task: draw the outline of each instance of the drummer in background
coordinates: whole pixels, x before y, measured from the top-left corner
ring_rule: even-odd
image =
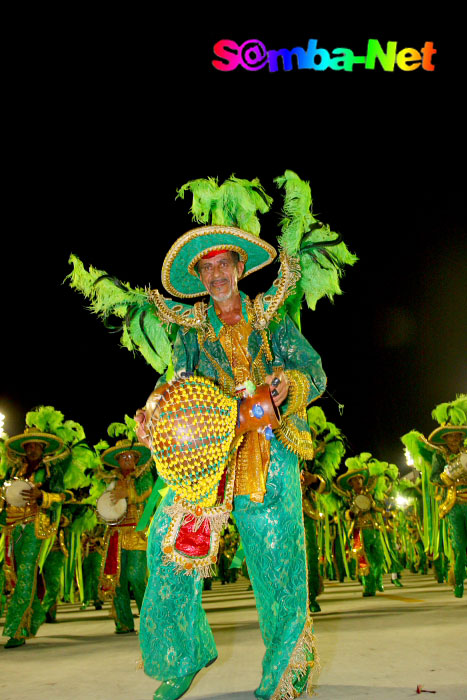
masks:
[[[2,491],[4,511],[0,516],[5,536],[5,561],[4,565],[6,585],[10,595],[4,631],[4,635],[9,638],[4,648],[14,648],[24,645],[27,638],[34,636],[45,618],[37,592],[40,554],[56,533],[60,516],[60,508],[65,496],[60,470],[54,470],[53,463],[63,460],[70,453],[60,438],[32,427],[22,434],[11,437],[6,442],[8,464],[7,479],[22,479],[24,483],[12,481],[9,488],[6,480]],[[22,506],[9,504],[16,488],[15,502],[23,502]]]
[[[352,553],[357,563],[357,576],[362,578],[364,597],[376,596],[376,589],[383,591],[382,577],[384,562],[384,554],[379,527],[375,518],[375,513],[382,510],[376,503],[371,493],[376,481],[370,477],[368,468],[364,461],[366,452],[358,457],[346,459],[347,472],[338,477],[336,484],[338,492],[347,500],[349,507],[345,515],[349,523],[349,536],[352,542]]]
[[[467,451],[465,444],[467,437],[467,398],[464,394],[451,404],[456,404],[456,414],[451,414],[451,422],[445,423],[431,433],[428,440],[438,451],[433,455],[431,481],[441,487],[444,492],[444,498],[439,507],[440,518],[447,516],[449,523],[449,535],[455,555],[455,565],[454,569],[455,579],[454,595],[459,598],[463,598],[466,561],[467,535]],[[442,409],[450,404],[442,404],[433,411],[433,415],[436,419],[437,409]],[[455,425],[454,422],[462,422],[462,425]]]
[[[104,468],[111,469],[105,476],[106,481],[114,480],[115,484],[110,497],[107,511],[98,503],[98,516],[108,523],[104,538],[104,552],[99,583],[99,595],[102,601],[112,600],[112,610],[117,634],[131,633],[135,631],[130,599],[129,587],[131,587],[138,609],[140,611],[147,582],[147,563],[146,559],[147,539],[146,531],[137,532],[136,527],[144,510],[146,502],[151,494],[154,481],[150,468],[152,460],[150,449],[136,442],[136,436],[128,431],[130,439],[118,441],[116,445],[102,453],[101,458]],[[111,524],[114,519],[113,507],[122,499],[126,499],[127,505],[126,512],[120,522]]]

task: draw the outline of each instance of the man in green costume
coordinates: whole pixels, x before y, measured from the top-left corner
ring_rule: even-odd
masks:
[[[359,457],[347,459],[345,463],[348,468],[346,473],[338,477],[336,485],[338,489],[346,495],[349,507],[346,513],[349,524],[349,534],[352,539],[352,552],[357,562],[357,575],[362,577],[364,597],[375,596],[377,589],[383,591],[382,576],[384,561],[384,554],[379,527],[375,517],[376,512],[383,510],[376,503],[371,492],[375,482],[370,478],[366,459],[372,456],[368,453],[362,453]]]
[[[251,300],[237,288],[238,280],[268,265],[277,255],[273,247],[260,238],[256,211],[266,212],[272,202],[257,180],[247,181],[232,177],[219,187],[215,179],[191,181],[179,193],[193,192],[192,212],[197,221],[211,224],[188,231],[172,245],[162,267],[162,282],[169,293],[182,299],[210,295],[209,301],[189,305],[164,298],[157,290],[135,291],[125,284],[112,291],[110,277],[92,268],[86,273],[80,261],[73,257],[72,284],[92,299],[97,313],[112,312],[129,321],[123,334],[126,347],[137,347],[158,371],[170,353],[170,328],[179,327],[171,357],[171,374],[160,381],[194,374],[213,380],[226,396],[236,397],[266,382],[283,419],[274,436],[265,432],[250,431],[236,453],[233,507],[255,593],[262,635],[266,647],[262,679],[255,696],[264,700],[285,700],[302,694],[315,662],[311,620],[308,609],[306,559],[298,459],[312,459],[313,449],[305,407],[324,391],[326,382],[319,357],[298,330],[301,301],[304,295],[312,309],[322,296],[340,293],[338,281],[343,265],[357,261],[337,235],[312,216],[310,187],[289,170],[277,182],[286,189],[280,275],[268,292]],[[149,580],[142,609],[140,636],[145,673],[163,682],[154,695],[155,700],[176,700],[185,694],[197,672],[217,659],[217,650],[201,604],[202,581],[195,568],[195,575],[183,575],[163,557],[162,544],[172,532],[172,513],[179,507],[170,489],[151,524],[148,548]],[[147,440],[145,412],[140,413],[140,440]],[[173,547],[163,551],[170,557]]]
[[[61,505],[65,499],[61,470],[52,470],[51,461],[57,453],[63,458],[69,454],[59,437],[31,427],[22,434],[11,437],[6,443],[12,465],[7,476],[25,480],[24,489],[20,492],[25,505],[11,505],[7,481],[4,485],[4,497],[6,501],[4,528],[6,542],[5,571],[8,588],[13,591],[9,602],[4,632],[9,638],[4,648],[21,647],[27,638],[34,636],[46,617],[37,593],[40,558],[48,544],[55,536],[60,516]]]
[[[454,595],[459,598],[463,598],[466,567],[467,529],[467,452],[464,446],[467,435],[467,425],[444,424],[430,434],[428,441],[439,449],[433,454],[431,480],[442,489],[444,498],[439,508],[440,518],[447,517],[449,522],[449,534],[455,556],[455,565],[454,569],[455,581]]]
[[[123,499],[127,500],[127,509],[123,518],[114,524],[109,524],[105,531],[99,586],[99,593],[101,600],[112,600],[112,614],[115,620],[116,634],[123,634],[135,632],[133,615],[131,609],[130,586],[139,610],[141,610],[147,579],[147,562],[146,558],[147,540],[145,532],[136,532],[136,527],[153,488],[153,478],[149,467],[152,460],[150,450],[133,439],[124,439],[102,453],[101,459],[104,466],[112,470],[106,474],[106,480],[115,479],[114,487],[111,493],[111,501],[115,504]]]

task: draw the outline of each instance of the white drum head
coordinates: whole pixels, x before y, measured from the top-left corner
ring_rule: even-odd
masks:
[[[102,520],[109,524],[118,524],[124,519],[127,509],[127,502],[125,498],[119,500],[115,503],[112,502],[111,497],[112,490],[108,490],[98,498],[96,507],[98,514]]]
[[[354,502],[355,506],[361,511],[365,512],[371,509],[371,501],[369,497],[363,494],[360,494],[355,497]]]
[[[23,507],[28,503],[25,497],[21,495],[21,491],[26,490],[33,490],[33,485],[29,481],[17,478],[14,478],[10,481],[4,482],[3,489],[5,499],[9,505],[16,507]]]

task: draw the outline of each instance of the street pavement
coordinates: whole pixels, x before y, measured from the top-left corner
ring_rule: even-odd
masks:
[[[342,584],[328,583],[319,600],[323,612],[315,614],[315,630],[321,663],[321,671],[315,690],[316,700],[372,698],[376,700],[416,698],[418,685],[421,697],[433,697],[437,700],[466,700],[467,693],[467,597],[456,600],[448,584],[437,584],[431,575],[415,575],[403,572],[404,588],[395,588],[385,576],[385,591],[374,598],[363,598],[361,586],[356,581]],[[140,655],[137,635],[115,635],[108,604],[102,611],[89,610],[81,612],[78,605],[67,604],[59,607],[57,624],[43,624],[35,639],[29,640],[24,647],[7,650],[0,648],[0,699],[6,700],[150,700],[158,684],[138,669]],[[202,596],[218,647],[219,657],[215,664],[199,673],[186,696],[186,700],[254,700],[253,692],[260,682],[261,662],[264,650],[259,629],[253,592],[248,591],[248,582],[241,578],[237,583],[223,586],[217,582]]]

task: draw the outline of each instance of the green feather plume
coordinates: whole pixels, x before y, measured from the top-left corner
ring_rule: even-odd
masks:
[[[411,456],[417,469],[422,472],[426,471],[429,474],[431,474],[432,457],[436,450],[429,445],[419,431],[413,430],[401,437],[401,441],[407,449]]]
[[[238,178],[233,175],[219,186],[216,178],[198,179],[190,181],[182,186],[177,192],[177,196],[183,199],[187,192],[191,192],[193,199],[190,209],[194,221],[201,224],[235,226],[259,237],[260,229],[260,222],[256,212],[263,213],[269,211],[273,199],[266,193],[257,177],[251,181]]]
[[[308,409],[307,414],[308,423],[312,429],[316,436],[315,441],[315,456],[313,460],[314,466],[313,471],[330,480],[336,475],[345,452],[344,437],[341,432],[334,423],[327,421],[323,410],[318,406],[314,406]]]
[[[351,470],[364,469],[368,468],[368,462],[371,457],[371,453],[362,452],[358,456],[350,457],[345,460],[345,465]]]
[[[301,278],[297,285],[297,292],[287,300],[289,314],[296,321],[303,295],[309,307],[314,310],[319,299],[326,296],[332,301],[335,295],[341,294],[340,279],[343,274],[345,265],[354,265],[358,258],[350,252],[340,236],[314,217],[312,211],[312,199],[309,183],[302,180],[292,171],[286,170],[284,175],[274,179],[279,187],[285,187],[285,194],[283,210],[284,215],[281,221],[282,233],[278,241],[289,256],[300,256]]]
[[[125,423],[119,422],[114,422],[110,424],[107,430],[109,436],[113,438],[124,436],[132,442],[139,442],[136,433],[136,428],[137,424],[135,420],[127,415],[125,415],[124,419]]]
[[[41,406],[36,409],[27,413],[25,421],[27,426],[34,427],[43,432],[48,432],[52,434],[56,433],[57,428],[63,425],[64,415],[62,412],[58,411],[52,406]]]
[[[432,418],[437,421],[441,425],[447,424],[455,426],[467,424],[467,394],[459,394],[454,401],[439,404],[432,412]]]
[[[102,271],[91,266],[87,272],[79,257],[71,255],[69,261],[74,267],[68,278],[71,287],[79,291],[90,300],[90,309],[101,317],[107,327],[114,332],[122,331],[121,344],[130,351],[138,349],[146,360],[158,373],[162,374],[170,363],[172,350],[172,344],[167,330],[159,320],[154,305],[149,302],[144,289],[132,289],[128,283],[124,283]],[[109,320],[112,315],[122,320],[117,326],[111,325]]]

